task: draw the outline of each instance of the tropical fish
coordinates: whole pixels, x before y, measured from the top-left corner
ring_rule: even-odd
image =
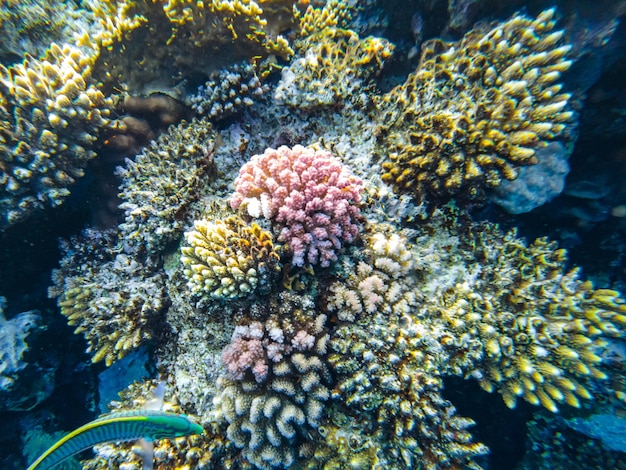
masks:
[[[134,410],[132,411],[116,412],[105,415],[73,431],[58,441],[39,457],[34,463],[29,466],[27,470],[45,470],[52,467],[75,454],[100,443],[127,441],[143,438],[150,441],[165,438],[173,438],[193,434],[203,434],[203,428],[185,415],[153,410]]]

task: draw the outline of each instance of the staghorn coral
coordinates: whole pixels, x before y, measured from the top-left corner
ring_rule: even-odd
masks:
[[[191,292],[217,299],[229,299],[245,297],[255,294],[267,294],[272,287],[275,276],[280,269],[280,258],[273,246],[271,234],[255,224],[248,225],[238,217],[230,217],[225,220],[208,221],[200,220],[194,223],[195,230],[185,233],[188,246],[182,247],[181,263],[185,266],[184,273],[188,280],[188,286]]]
[[[223,119],[239,112],[246,106],[251,106],[257,98],[268,91],[268,86],[262,85],[253,65],[242,63],[233,66],[212,75],[204,85],[198,88],[198,93],[188,98],[193,109],[200,115],[206,115],[212,119]]]
[[[200,190],[208,181],[210,171],[213,167],[213,158],[215,134],[207,120],[194,120],[190,123],[184,122],[174,127],[154,141],[133,161],[127,159],[126,166],[117,170],[117,175],[123,179],[120,185],[121,208],[125,213],[125,221],[119,225],[126,244],[133,247],[134,251],[156,254],[181,234],[183,227],[183,217],[190,203],[197,197]]]
[[[228,422],[227,437],[236,446],[242,449],[242,455],[259,468],[287,467],[312,452],[312,438],[314,431],[321,423],[325,409],[324,404],[330,394],[328,387],[330,377],[325,358],[329,336],[325,325],[326,315],[317,314],[311,297],[283,292],[270,298],[268,303],[252,305],[247,315],[239,320],[239,330],[235,331],[231,345],[225,349],[223,356],[231,373],[231,379],[220,379],[220,392],[214,401],[216,420]],[[241,338],[249,343],[253,340],[259,340],[260,351],[255,352],[255,368],[237,358],[238,354],[248,351],[247,346],[242,349]]]
[[[442,301],[431,310],[457,338],[469,334],[480,342],[483,352],[480,358],[465,366],[465,373],[477,379],[486,391],[498,390],[509,407],[514,407],[518,397],[556,412],[558,402],[578,407],[580,398],[591,399],[586,383],[593,379],[604,379],[607,375],[598,367],[600,363],[599,348],[605,344],[605,338],[622,335],[626,319],[626,304],[617,292],[603,289],[594,290],[590,281],[581,282],[577,268],[565,273],[565,250],[556,248],[556,244],[545,239],[538,239],[528,246],[512,231],[503,236],[492,224],[481,229],[474,228],[475,235],[467,234],[467,251],[480,260],[482,268],[475,277],[442,292]]]
[[[230,201],[231,207],[235,209],[241,208],[254,218],[262,217],[274,221],[281,230],[277,240],[287,244],[293,256],[292,265],[317,264],[326,267],[337,258],[337,251],[342,248],[342,243],[354,242],[358,232],[360,193],[362,186],[361,180],[351,175],[345,166],[327,151],[317,151],[297,145],[293,149],[283,146],[276,150],[268,149],[261,155],[256,155],[242,167],[235,182],[235,192]]]
[[[301,57],[293,61],[289,67],[283,69],[282,78],[275,92],[275,99],[290,106],[306,109],[312,109],[320,107],[338,107],[348,103],[363,106],[367,104],[366,92],[371,86],[372,79],[380,72],[386,60],[391,57],[394,47],[390,42],[385,39],[370,36],[362,39],[353,31],[330,28],[322,31],[308,40],[306,48]]]
[[[98,135],[100,129],[108,123],[109,107],[113,104],[94,86],[89,84],[93,59],[68,44],[62,47],[53,44],[41,61],[28,56],[23,63],[9,68],[0,65],[0,229],[25,219],[34,210],[61,204],[70,192],[68,188],[78,178],[82,177],[86,163],[96,155],[91,148]]]
[[[92,353],[92,362],[104,361],[107,366],[126,355],[130,351],[152,338],[156,325],[168,303],[165,289],[164,274],[156,268],[151,260],[141,262],[130,256],[118,252],[120,248],[113,245],[117,237],[100,235],[88,231],[82,239],[76,239],[62,246],[65,252],[60,268],[53,273],[54,286],[49,289],[50,298],[57,297],[61,313],[68,318],[68,324],[76,327],[75,332],[84,334],[89,346],[87,352]]]
[[[420,66],[404,83],[381,98],[379,105],[385,111],[380,115],[378,134],[384,169],[383,179],[397,190],[410,192],[421,202],[435,203],[453,197],[464,199],[482,199],[486,189],[498,186],[501,181],[516,179],[520,167],[536,163],[536,152],[553,139],[567,139],[574,127],[574,115],[570,107],[570,94],[563,93],[559,78],[572,62],[566,58],[571,47],[563,42],[563,31],[555,31],[554,11],[550,9],[533,19],[520,15],[488,29],[480,28],[470,32],[456,45],[433,39],[424,46]]]

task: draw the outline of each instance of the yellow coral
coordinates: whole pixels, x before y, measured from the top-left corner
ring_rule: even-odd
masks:
[[[302,57],[293,63],[277,88],[276,95],[277,99],[298,107],[309,108],[317,106],[335,106],[352,101],[357,103],[363,100],[363,94],[371,85],[370,81],[380,72],[386,60],[390,58],[394,49],[394,45],[385,39],[370,36],[362,39],[352,31],[333,28],[327,28],[301,44],[303,50]]]
[[[486,266],[477,285],[457,284],[454,289],[446,292],[440,312],[441,317],[458,338],[476,331],[484,352],[483,358],[471,368],[471,373],[486,391],[498,390],[509,407],[514,407],[518,397],[556,412],[559,402],[578,407],[580,398],[592,398],[585,383],[592,379],[604,379],[607,375],[597,367],[601,360],[596,351],[606,343],[604,338],[622,335],[626,304],[617,292],[602,289],[594,290],[590,282],[583,282],[578,279],[578,269],[564,273],[565,251],[557,248],[555,243],[540,238],[528,247],[512,231],[498,241],[497,231],[492,226],[477,238],[481,239],[474,247],[477,253],[487,257]],[[487,246],[501,246],[498,252],[489,254]]]
[[[268,22],[265,17],[266,13],[259,3],[252,1],[243,2],[239,0],[212,0],[204,2],[198,2],[194,0],[170,0],[164,4],[163,9],[174,28],[172,38],[182,35],[196,47],[214,46],[206,41],[213,36],[228,35],[232,41],[239,40],[254,48],[260,48],[266,52],[288,57],[294,54],[284,38],[275,34],[269,33],[271,28],[284,29],[284,25],[279,28],[274,24],[268,28]],[[268,10],[280,9],[280,4],[285,2],[266,2]],[[216,33],[206,36],[206,29],[215,29]],[[274,15],[274,19],[285,16]]]
[[[96,155],[91,148],[101,128],[108,123],[107,117],[112,104],[96,86],[89,84],[94,58],[69,45],[61,47],[53,43],[42,60],[27,56],[23,63],[7,68],[0,65],[0,160],[0,227],[22,220],[33,210],[47,205],[58,206],[69,193],[68,187],[78,178],[83,176],[86,163]]]
[[[352,9],[346,2],[339,0],[328,0],[322,8],[316,8],[311,5],[309,5],[304,13],[297,12],[296,16],[299,23],[300,35],[303,38],[310,37],[327,29],[332,28],[345,28],[352,16]]]
[[[453,196],[460,198],[477,199],[483,197],[485,188],[498,186],[503,179],[516,179],[518,167],[536,163],[535,152],[549,141],[567,134],[566,126],[571,125],[573,120],[569,94],[563,93],[559,78],[572,62],[566,58],[571,46],[563,44],[563,31],[554,31],[554,9],[542,13],[535,19],[517,16],[488,30],[480,29],[471,31],[457,44],[433,40],[424,45],[420,65],[404,84],[394,89],[381,99],[378,135],[382,153],[385,158],[383,180],[393,185],[395,189],[414,193],[420,201]]]
[[[219,220],[212,222],[203,219],[194,223],[195,230],[185,234],[189,246],[182,247],[181,261],[184,266],[184,273],[188,280],[189,287],[193,292],[223,299],[245,297],[257,292],[267,292],[271,287],[271,280],[279,268],[279,257],[273,247],[271,234],[255,224],[248,226],[239,217],[230,217],[223,221]]]

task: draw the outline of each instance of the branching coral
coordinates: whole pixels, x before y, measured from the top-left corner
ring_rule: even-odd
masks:
[[[69,193],[68,187],[78,178],[83,176],[86,163],[95,156],[92,146],[101,128],[106,125],[111,103],[97,88],[89,84],[92,59],[73,47],[53,45],[42,60],[29,57],[21,64],[7,68],[0,66],[0,228],[25,219],[33,210],[61,204]]]
[[[252,51],[277,54],[289,57],[293,52],[284,38],[278,35],[274,37],[269,36],[267,30],[267,21],[264,17],[265,12],[261,5],[267,3],[271,9],[274,2],[258,2],[253,1],[243,2],[236,0],[212,0],[205,2],[198,2],[190,0],[169,0],[162,8],[174,27],[173,36],[184,37],[196,47],[216,47],[214,39],[219,39],[222,43],[239,39],[244,47]],[[212,35],[206,35],[206,29],[213,29]]]
[[[254,65],[248,64],[237,64],[232,67],[213,74],[204,86],[199,87],[198,93],[189,98],[193,109],[200,115],[205,115],[212,119],[223,119],[239,112],[246,106],[251,106],[257,98],[267,92],[268,87],[262,84],[256,73]]]
[[[68,318],[68,324],[76,326],[75,333],[83,333],[89,345],[88,352],[92,353],[92,362],[104,360],[107,366],[121,358],[153,336],[155,327],[168,303],[165,291],[164,275],[148,263],[144,264],[126,254],[117,254],[113,245],[114,237],[108,238],[92,237],[88,234],[81,240],[73,240],[72,245],[65,244],[66,255],[61,264],[61,268],[53,273],[56,286],[50,288],[49,295],[57,298],[61,313]],[[93,260],[85,263],[85,252]]]
[[[371,81],[381,70],[386,60],[391,57],[394,47],[388,40],[371,36],[361,40],[353,31],[336,29],[325,29],[310,40],[303,55],[282,71],[282,78],[275,92],[275,98],[291,106],[307,109],[319,107],[338,107],[350,102],[359,105],[367,105],[365,92],[371,85]]]
[[[358,233],[360,193],[362,186],[361,180],[351,175],[346,167],[327,151],[317,151],[297,145],[293,149],[283,146],[276,150],[268,149],[261,155],[256,155],[242,167],[235,182],[235,191],[230,203],[235,210],[240,207],[253,217],[262,217],[274,221],[281,229],[278,240],[287,244],[293,256],[292,263],[301,267],[306,263],[327,266],[337,258],[337,252],[343,244],[353,242]]]
[[[485,189],[498,186],[502,180],[515,180],[519,166],[536,164],[536,151],[556,138],[567,138],[574,125],[574,114],[570,107],[570,95],[561,91],[560,76],[572,63],[566,58],[571,47],[563,42],[564,31],[555,31],[554,9],[545,11],[533,20],[520,15],[489,29],[478,29],[469,33],[456,45],[433,39],[424,46],[420,65],[404,84],[396,88],[382,98],[379,134],[381,153],[385,158],[383,180],[393,185],[396,190],[412,192],[419,201],[435,203],[453,196],[462,199],[481,199]]]
[[[223,357],[231,375],[231,379],[223,379],[222,390],[216,399],[217,418],[228,421],[227,437],[238,447],[243,449],[243,455],[258,468],[288,467],[300,458],[312,454],[312,439],[315,430],[320,424],[325,410],[324,403],[329,397],[330,374],[325,359],[329,335],[325,324],[327,316],[317,314],[311,298],[287,293],[274,295],[266,305],[256,304],[251,307],[248,315],[240,320],[238,329],[234,332],[232,343],[225,349]]]
[[[333,395],[353,413],[368,415],[364,431],[377,442],[388,442],[389,446],[379,452],[379,458],[394,466],[412,466],[418,462],[426,468],[466,468],[477,467],[472,458],[486,452],[485,446],[473,443],[467,428],[472,424],[471,420],[455,416],[454,407],[441,397],[440,361],[444,361],[447,354],[441,343],[447,332],[436,324],[431,324],[421,311],[423,300],[419,294],[418,273],[405,239],[396,234],[388,235],[378,232],[366,240],[365,260],[360,262],[355,272],[348,275],[347,279],[331,284],[328,307],[341,320],[355,323],[340,326],[331,339],[332,354],[328,357],[338,380]]]
[[[539,239],[527,247],[512,231],[504,236],[491,225],[469,237],[469,248],[484,266],[477,277],[444,292],[441,304],[435,309],[455,337],[474,334],[483,348],[483,357],[466,367],[466,372],[476,378],[486,391],[498,390],[509,407],[514,407],[518,397],[556,412],[558,402],[578,407],[580,398],[590,399],[591,395],[585,383],[592,379],[606,379],[606,374],[597,367],[601,361],[598,351],[605,343],[604,338],[622,335],[626,320],[626,304],[617,292],[602,289],[594,290],[591,283],[579,280],[579,270],[564,272],[565,251],[544,239]]]
[[[218,299],[228,299],[245,297],[258,293],[267,293],[272,287],[272,282],[280,268],[280,259],[273,246],[271,234],[255,224],[249,226],[237,217],[230,217],[223,221],[217,220],[213,222],[202,220],[195,222],[195,230],[185,234],[188,245],[182,248],[181,262],[185,267],[184,273],[188,280],[188,286],[192,292]]]
[[[121,207],[125,212],[125,221],[120,226],[127,244],[133,246],[136,251],[156,253],[181,234],[183,226],[181,220],[188,206],[197,196],[202,186],[206,185],[213,162],[214,134],[209,123],[204,120],[195,120],[190,123],[181,123],[154,141],[133,161],[128,160],[125,167],[118,169],[117,173],[123,180],[120,186]]]

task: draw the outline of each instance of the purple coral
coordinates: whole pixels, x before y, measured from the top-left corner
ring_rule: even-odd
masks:
[[[261,155],[256,155],[242,167],[235,181],[235,192],[230,202],[234,210],[243,206],[251,216],[271,219],[282,228],[277,240],[287,244],[293,255],[292,264],[301,266],[306,262],[325,267],[338,258],[336,253],[344,243],[351,243],[358,235],[362,181],[351,174],[343,164],[328,151],[311,149],[296,145],[292,149],[283,145],[277,149],[268,149]]]

